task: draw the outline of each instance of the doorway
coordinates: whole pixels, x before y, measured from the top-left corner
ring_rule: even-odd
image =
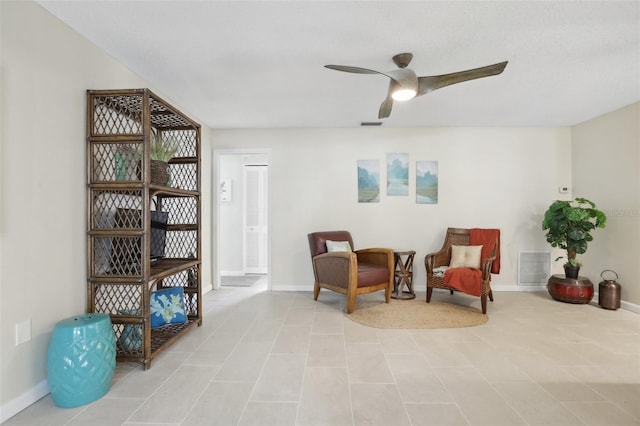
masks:
[[[217,289],[222,286],[271,288],[270,277],[270,263],[269,202],[270,150],[214,150],[214,187],[217,192],[214,196],[214,209],[215,231],[213,245],[213,288]]]
[[[243,172],[244,184],[244,202],[243,215],[244,237],[243,269],[245,274],[264,274],[268,273],[267,262],[268,222],[268,200],[266,196],[268,192],[268,166],[261,164],[245,164]]]

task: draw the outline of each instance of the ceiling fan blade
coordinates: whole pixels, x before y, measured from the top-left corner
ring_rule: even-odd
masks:
[[[387,96],[380,106],[378,117],[378,119],[388,118],[390,115],[392,108],[393,104],[393,100],[391,96]]]
[[[418,92],[416,96],[420,96],[443,87],[454,84],[470,80],[496,75],[500,74],[505,68],[508,62],[507,60],[503,62],[487,66],[443,75],[418,77]]]
[[[381,103],[378,116],[378,119],[389,118],[393,105],[393,100],[392,95],[393,91],[398,87],[398,83],[391,78],[389,85],[388,93],[384,101]]]
[[[325,65],[326,68],[344,72],[364,74],[384,74],[382,73],[377,71],[359,67],[348,66],[336,65]]]

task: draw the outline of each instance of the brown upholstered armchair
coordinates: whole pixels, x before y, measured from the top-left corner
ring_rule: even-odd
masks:
[[[430,302],[432,294],[434,288],[448,289],[453,295],[453,291],[459,291],[480,297],[483,315],[487,310],[487,297],[493,302],[493,296],[491,286],[491,273],[499,273],[500,267],[500,233],[498,229],[480,229],[448,228],[443,246],[438,252],[428,254],[424,257],[427,274],[427,286],[426,303]],[[481,253],[479,258],[477,267],[472,267],[451,265],[452,255],[452,246],[477,246],[482,245]],[[460,252],[458,247],[455,252]]]
[[[394,253],[392,249],[386,248],[371,248],[351,251],[338,251],[328,252],[327,242],[348,242],[350,249],[354,249],[352,237],[348,231],[330,231],[309,233],[308,237],[315,279],[314,290],[314,300],[318,299],[320,289],[325,288],[346,295],[347,299],[346,309],[348,314],[352,313],[355,307],[357,295],[369,293],[381,290],[385,290],[385,302],[389,303],[393,286],[394,268]]]

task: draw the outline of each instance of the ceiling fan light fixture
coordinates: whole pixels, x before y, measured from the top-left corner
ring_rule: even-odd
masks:
[[[411,89],[401,88],[402,89],[395,90],[392,94],[392,98],[397,101],[406,101],[411,99],[415,97],[417,92],[416,91]]]

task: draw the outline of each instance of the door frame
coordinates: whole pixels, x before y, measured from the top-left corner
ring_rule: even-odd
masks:
[[[244,149],[213,149],[213,183],[212,187],[213,213],[215,224],[214,229],[215,231],[212,236],[212,246],[213,250],[212,261],[213,290],[221,288],[220,267],[220,231],[221,227],[219,211],[220,211],[220,199],[218,190],[221,181],[220,170],[220,165],[222,156],[229,155],[261,155],[266,156],[267,174],[268,181],[267,183],[266,196],[268,200],[267,211],[267,226],[268,230],[267,241],[267,287],[270,291],[272,287],[271,280],[272,267],[271,262],[271,249],[272,245],[271,240],[271,225],[272,221],[271,214],[271,153],[271,149],[266,148]]]

